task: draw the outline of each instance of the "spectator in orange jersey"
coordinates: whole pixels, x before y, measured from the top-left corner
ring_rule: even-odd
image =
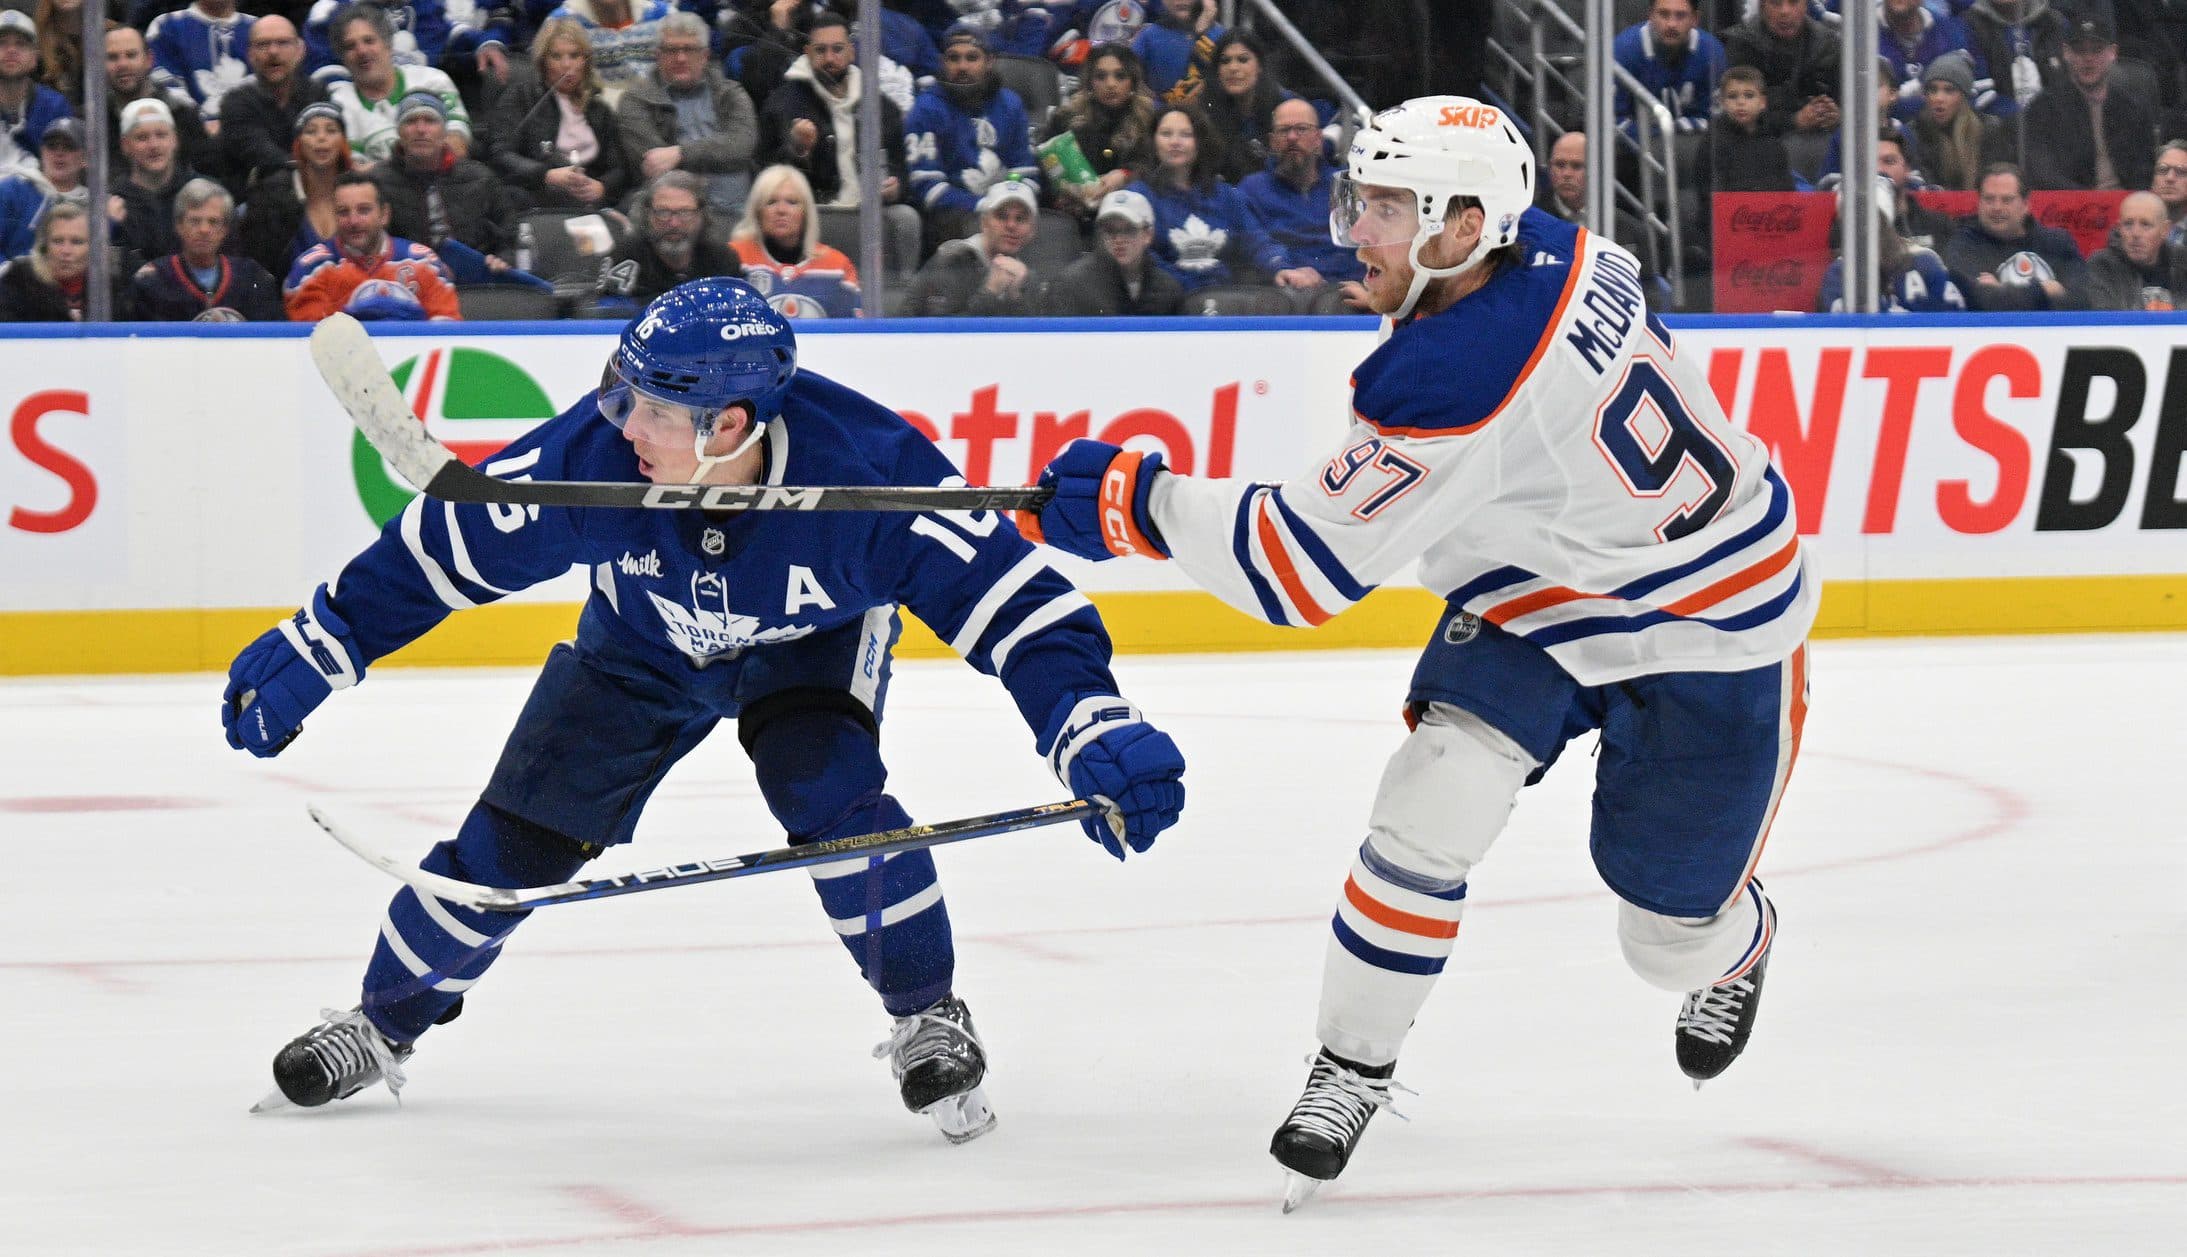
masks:
[[[414,319],[455,320],[460,318],[453,282],[441,260],[429,247],[388,235],[389,208],[369,175],[351,170],[338,177],[334,190],[335,236],[299,256],[285,284],[284,301],[291,321],[313,322],[343,310],[361,319]]]
[[[818,240],[818,215],[813,191],[804,174],[792,166],[776,165],[763,170],[755,180],[741,221],[732,233],[730,244],[743,268],[743,277],[786,317],[846,317],[858,313],[860,296],[857,272],[851,260],[840,251]]]

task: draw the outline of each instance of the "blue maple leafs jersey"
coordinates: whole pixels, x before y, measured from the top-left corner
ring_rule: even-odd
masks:
[[[1092,605],[999,513],[767,512],[736,513],[455,504],[420,496],[344,569],[329,591],[332,606],[350,625],[367,662],[393,652],[454,611],[482,605],[580,566],[589,569],[592,588],[579,625],[579,645],[613,637],[620,653],[645,656],[666,676],[695,676],[708,662],[864,619],[871,612],[906,606],[979,671],[1001,678],[1044,750],[1079,697],[1118,693],[1109,669],[1110,643]],[[801,369],[788,393],[781,418],[766,427],[764,483],[814,485],[932,485],[963,482],[939,450],[890,410],[846,387]],[[634,451],[588,396],[482,463],[482,470],[505,479],[642,481]]]

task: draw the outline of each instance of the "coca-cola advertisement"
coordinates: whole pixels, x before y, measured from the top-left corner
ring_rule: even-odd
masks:
[[[1831,256],[1829,237],[1835,202],[1831,193],[1720,193],[1713,198],[1716,311],[1727,313],[1767,313],[1777,311],[1813,311]]]
[[[2126,191],[2036,191],[2029,194],[2029,209],[2040,224],[2062,230],[2073,236],[2078,249],[2084,258],[2105,246]],[[1959,219],[1974,215],[1978,207],[1978,194],[1970,191],[1923,189],[1914,194],[1923,206]]]

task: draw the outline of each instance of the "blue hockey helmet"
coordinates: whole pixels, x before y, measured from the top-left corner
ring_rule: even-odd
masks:
[[[755,432],[778,415],[796,371],[795,337],[788,321],[742,279],[715,277],[686,282],[655,299],[626,327],[603,375],[600,391],[601,413],[620,428],[631,413],[637,394],[689,411],[696,448],[707,463],[704,449],[722,412],[740,402],[750,404]]]

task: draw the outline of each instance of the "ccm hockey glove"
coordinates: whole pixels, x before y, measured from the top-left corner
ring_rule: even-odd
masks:
[[[1155,479],[1165,471],[1161,454],[1144,454],[1099,441],[1079,439],[1060,452],[1042,472],[1037,485],[1054,490],[1054,497],[1036,513],[1018,512],[1019,529],[1031,540],[1048,544],[1076,556],[1097,561],[1130,554],[1165,559],[1169,554],[1149,515],[1149,495]]]
[[[349,687],[361,679],[365,670],[347,626],[329,607],[327,586],[321,584],[308,605],[257,638],[231,664],[221,713],[229,745],[265,759],[279,754],[301,732],[302,720],[335,690]]]
[[[1103,695],[1079,699],[1069,708],[1045,753],[1053,772],[1076,796],[1100,802],[1111,810],[1081,822],[1086,834],[1121,861],[1127,845],[1132,852],[1146,852],[1158,833],[1176,822],[1184,800],[1184,761],[1173,740],[1141,719],[1139,711],[1117,695]]]

